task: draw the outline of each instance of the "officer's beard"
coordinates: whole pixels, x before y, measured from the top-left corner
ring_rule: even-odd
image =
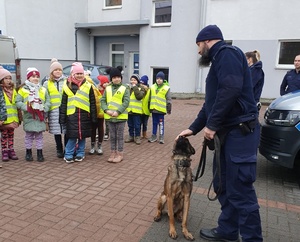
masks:
[[[207,67],[209,66],[211,61],[209,57],[209,49],[206,45],[203,51],[203,53],[199,59],[199,61],[198,62],[200,67]]]

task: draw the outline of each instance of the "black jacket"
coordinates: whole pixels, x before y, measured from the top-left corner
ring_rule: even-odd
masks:
[[[89,93],[90,109],[90,113],[86,111],[76,107],[75,113],[71,115],[67,115],[67,111],[68,95],[63,91],[61,104],[59,112],[59,124],[65,124],[67,132],[66,134],[68,138],[76,138],[81,139],[86,138],[91,136],[92,124],[97,122],[97,118],[96,103],[94,93],[91,86]],[[79,88],[76,84],[72,83],[71,82],[71,86],[70,90],[75,94]],[[85,79],[82,84],[86,81]],[[69,86],[69,80],[68,83]]]

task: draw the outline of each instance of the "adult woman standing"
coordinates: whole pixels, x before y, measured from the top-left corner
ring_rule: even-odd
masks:
[[[260,110],[261,106],[260,99],[264,83],[264,72],[262,69],[262,63],[260,60],[260,53],[256,50],[248,52],[245,53],[245,54],[248,64],[248,65],[250,68],[253,86],[254,97],[257,104],[258,110]]]

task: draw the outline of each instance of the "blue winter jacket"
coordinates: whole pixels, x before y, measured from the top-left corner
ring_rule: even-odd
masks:
[[[244,53],[239,48],[228,45],[223,41],[219,41],[210,48],[209,52],[209,56],[211,60],[211,66],[206,79],[206,89],[205,102],[197,117],[194,122],[190,125],[189,129],[192,130],[194,135],[201,131],[205,126],[212,130],[217,131],[225,127],[235,126],[242,122],[254,120],[258,117],[258,112],[254,98],[253,91],[253,86],[249,68]]]
[[[280,87],[280,94],[281,96],[294,91],[299,90],[300,90],[300,72],[297,73],[295,69],[288,71],[284,77],[284,78]]]
[[[250,65],[250,69],[252,80],[253,86],[254,98],[257,104],[260,100],[260,99],[264,83],[264,73],[262,69],[262,63],[263,62],[259,61],[257,62],[251,66]]]

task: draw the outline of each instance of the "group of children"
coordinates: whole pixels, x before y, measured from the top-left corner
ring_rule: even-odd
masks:
[[[118,163],[123,160],[124,140],[124,129],[127,121],[130,136],[124,141],[141,144],[141,138],[147,138],[147,125],[150,114],[152,112],[153,127],[151,136],[147,141],[152,142],[157,141],[157,130],[159,126],[159,143],[164,144],[164,115],[171,112],[171,101],[169,85],[163,72],[157,73],[156,82],[149,89],[147,76],[132,75],[130,79],[130,86],[123,84],[122,79],[122,67],[108,69],[110,80],[105,76],[98,76],[99,83],[98,85],[86,74],[81,63],[73,62],[69,77],[63,77],[62,66],[56,59],[51,59],[49,79],[41,86],[40,81],[40,72],[35,68],[28,68],[25,82],[16,91],[10,71],[0,67],[0,120],[2,161],[17,160],[18,158],[14,150],[14,131],[23,121],[23,127],[25,134],[26,161],[33,161],[32,147],[35,140],[37,151],[37,161],[44,161],[43,150],[43,132],[47,130],[54,135],[57,157],[62,158],[68,163],[76,161],[82,161],[85,157],[86,138],[91,137],[91,147],[89,154],[103,154],[102,145],[104,135],[108,135],[109,130],[111,153],[107,161],[113,163]],[[106,128],[104,134],[104,124]]]

